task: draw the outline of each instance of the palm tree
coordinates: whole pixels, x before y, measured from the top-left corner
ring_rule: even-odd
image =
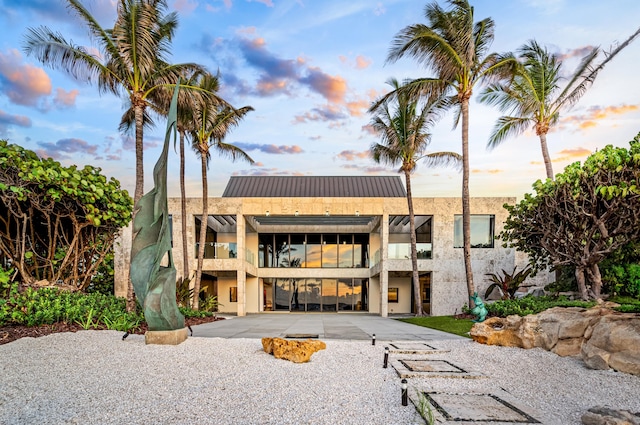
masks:
[[[424,315],[421,298],[417,260],[417,246],[414,211],[412,199],[411,180],[411,174],[416,168],[418,160],[425,159],[430,165],[445,164],[459,164],[461,158],[459,154],[450,152],[424,153],[431,141],[431,135],[427,131],[436,121],[440,116],[444,106],[441,100],[437,99],[433,102],[420,105],[420,97],[407,91],[400,90],[400,83],[392,77],[387,83],[398,93],[396,97],[386,97],[377,102],[370,108],[369,112],[375,114],[371,123],[376,132],[382,137],[382,143],[374,143],[371,147],[373,158],[377,163],[386,163],[392,165],[400,165],[399,172],[404,173],[406,184],[409,215],[415,310],[418,317]]]
[[[94,40],[98,43],[101,54],[95,54],[83,46],[75,45],[60,34],[44,26],[29,29],[25,41],[24,49],[27,55],[33,55],[43,64],[64,70],[79,81],[96,83],[101,93],[110,92],[118,95],[125,94],[130,106],[122,121],[127,121],[126,114],[132,115],[135,125],[136,174],[135,179],[134,203],[142,197],[144,190],[143,144],[143,127],[151,123],[147,107],[154,107],[154,100],[161,96],[160,92],[174,87],[182,74],[203,71],[200,66],[192,63],[180,64],[170,64],[165,60],[170,52],[170,43],[178,23],[176,12],[165,14],[166,0],[119,0],[116,20],[113,29],[104,29],[79,0],[67,0],[69,8],[87,29]],[[128,308],[133,308],[133,291],[129,283]]]
[[[144,172],[143,167],[143,128],[147,106],[153,107],[154,96],[161,90],[173,88],[183,73],[202,71],[202,67],[194,63],[172,64],[165,61],[170,52],[170,43],[178,24],[176,11],[165,15],[166,0],[120,0],[117,7],[117,18],[113,29],[103,29],[79,0],[67,0],[69,7],[86,27],[99,45],[101,55],[93,54],[85,47],[72,44],[61,35],[44,26],[29,29],[24,48],[27,55],[33,55],[43,64],[62,69],[81,81],[96,83],[100,92],[111,92],[117,95],[125,93],[135,117],[136,175],[134,202],[143,195]]]
[[[243,159],[253,164],[253,159],[238,147],[222,142],[232,127],[237,126],[241,120],[248,112],[254,109],[249,106],[235,109],[226,104],[222,105],[204,97],[201,102],[196,102],[193,106],[193,128],[191,135],[193,147],[201,160],[203,209],[201,218],[196,275],[194,285],[193,309],[197,310],[199,306],[199,297],[205,247],[208,212],[208,192],[207,171],[212,148],[222,155],[230,156],[232,160]],[[209,74],[201,77],[199,87],[206,92],[212,92],[218,85],[218,77]]]
[[[387,60],[392,63],[405,56],[410,56],[435,73],[435,77],[414,79],[402,88],[432,98],[443,96],[446,104],[456,107],[455,126],[462,118],[462,196],[464,261],[468,292],[471,297],[475,291],[470,255],[469,157],[469,128],[469,101],[476,86],[494,79],[507,78],[516,62],[512,55],[501,55],[487,52],[494,37],[494,22],[490,17],[474,23],[474,10],[467,0],[447,0],[453,8],[444,11],[437,3],[428,4],[425,8],[425,17],[430,25],[416,24],[406,27],[395,36]]]
[[[585,55],[576,69],[569,77],[565,86],[561,89],[562,75],[562,63],[555,55],[551,54],[533,39],[518,50],[521,65],[517,68],[515,77],[509,84],[499,83],[488,86],[479,97],[480,101],[497,106],[503,112],[509,111],[510,116],[501,116],[496,123],[488,141],[488,148],[494,148],[510,137],[519,135],[532,126],[540,140],[543,159],[545,165],[547,178],[554,179],[551,160],[549,155],[546,136],[550,129],[558,123],[561,110],[570,108],[575,105],[593,82],[601,69],[640,33],[640,28],[623,43],[605,55],[605,59],[600,64],[593,66],[601,50],[595,47]]]

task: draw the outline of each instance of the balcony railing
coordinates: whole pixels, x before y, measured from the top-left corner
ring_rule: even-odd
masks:
[[[230,259],[237,258],[237,243],[222,243],[206,242],[204,250],[204,259]],[[199,243],[196,243],[196,258],[198,251]]]
[[[411,243],[389,243],[388,246],[388,259],[411,259]],[[416,243],[417,253],[417,259],[432,259],[432,243]]]

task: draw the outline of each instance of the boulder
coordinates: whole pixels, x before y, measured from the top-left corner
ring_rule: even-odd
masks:
[[[266,337],[261,339],[265,353],[274,355],[274,357],[291,361],[295,363],[304,363],[309,362],[312,354],[321,350],[326,349],[326,344],[322,341],[309,339],[304,341],[296,340],[290,340],[279,338],[272,338]]]
[[[529,315],[524,317],[510,316],[506,318],[489,318],[481,323],[476,323],[471,330],[470,334],[474,341],[485,344],[526,348],[539,347],[562,356],[581,356],[587,366],[594,369],[612,369],[640,376],[640,315],[616,313],[606,303],[589,309],[555,307],[535,315]]]
[[[581,419],[583,425],[640,425],[640,413],[633,413],[627,410],[616,410],[603,407],[595,407],[588,410],[588,412],[583,415]]]

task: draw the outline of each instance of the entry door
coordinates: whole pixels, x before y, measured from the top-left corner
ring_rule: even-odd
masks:
[[[431,274],[429,273],[419,276],[420,286],[420,291],[423,309],[426,314],[431,314]]]

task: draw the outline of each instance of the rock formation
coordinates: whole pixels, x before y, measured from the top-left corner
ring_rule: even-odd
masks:
[[[291,361],[297,363],[304,363],[309,362],[312,354],[326,348],[326,344],[322,341],[309,339],[304,341],[296,340],[288,340],[280,338],[272,338],[266,337],[261,339],[265,353],[274,355],[274,357]]]
[[[522,317],[514,315],[503,318],[493,317],[474,325],[470,333],[471,337],[477,342],[485,344],[528,348],[539,347],[562,356],[581,356],[588,367],[596,369],[610,369],[640,375],[640,315],[618,313],[605,306],[597,306],[590,309],[586,309],[574,307],[568,308],[555,307],[535,315]]]

